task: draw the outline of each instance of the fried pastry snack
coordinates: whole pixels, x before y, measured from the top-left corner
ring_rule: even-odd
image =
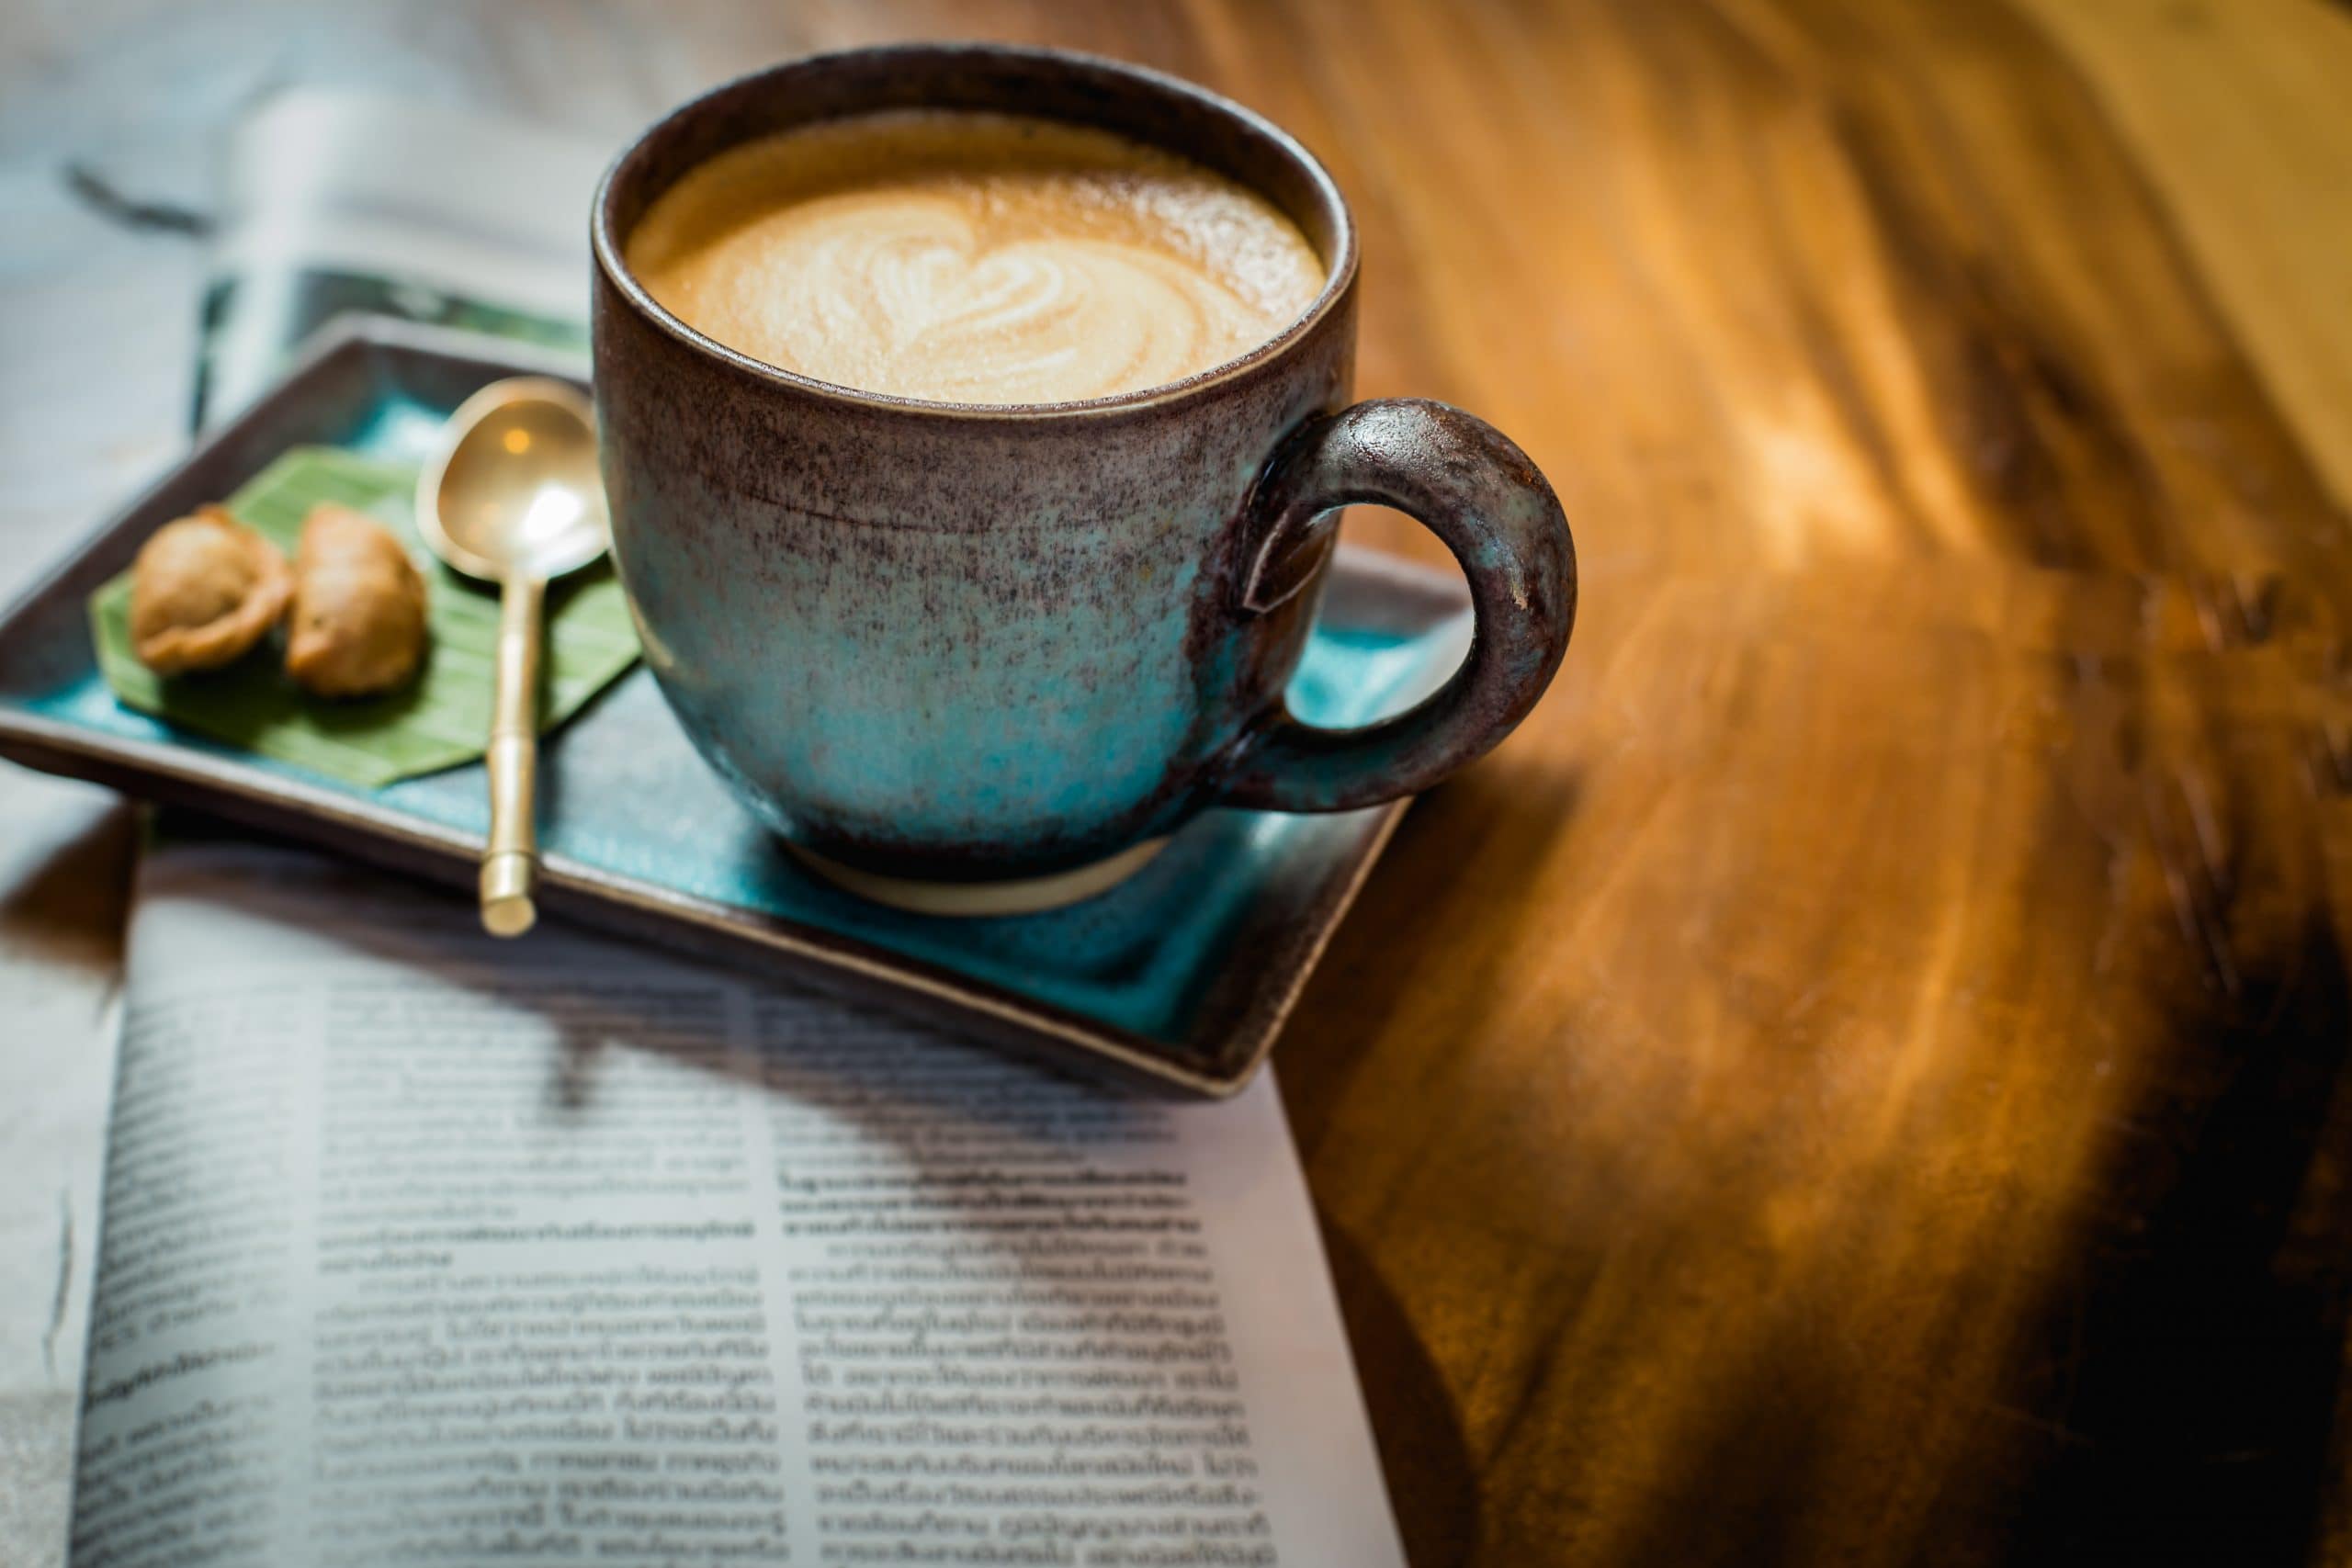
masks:
[[[134,652],[141,661],[161,674],[175,675],[214,669],[233,661],[255,645],[282,616],[289,596],[292,574],[277,547],[218,506],[209,505],[163,526],[141,548],[133,567],[130,626]]]
[[[290,677],[316,695],[354,698],[390,691],[413,679],[424,657],[427,637],[424,581],[400,540],[375,520],[346,507],[322,502],[306,516],[295,557],[293,602],[285,666]]]

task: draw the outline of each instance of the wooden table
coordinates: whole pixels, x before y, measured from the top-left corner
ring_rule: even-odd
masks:
[[[1555,692],[1513,743],[1414,811],[1315,982],[1279,1057],[1408,1543],[1420,1564],[2340,1561],[2352,1554],[2346,1332],[2352,1309],[2352,15],[2324,0],[1320,0],[574,9],[558,6],[164,8],[117,0],[13,28],[0,53],[6,190],[45,211],[30,180],[62,156],[167,145],[265,79],[352,80],[467,96],[613,136],[707,80],[804,48],[930,33],[1047,39],[1144,60],[1212,83],[1294,127],[1330,162],[1362,213],[1368,260],[1362,391],[1446,397],[1510,430],[1554,479],[1579,531],[1585,616]],[[0,803],[40,837],[0,863],[0,978],[40,1026],[0,1047],[0,1135],[38,1170],[0,1210],[0,1442],[21,1466],[0,1488],[0,1560],[53,1560],[74,1369],[74,1250],[85,1247],[103,1074],[90,1020],[111,971],[124,829],[93,797],[12,776]],[[0,438],[11,541],[58,542],[169,447],[188,316],[124,303],[192,308],[189,253],[63,210],[73,229],[7,227],[0,278],[39,352],[0,357],[7,418],[47,435]],[[96,364],[88,397],[61,412],[40,368]],[[1427,551],[1405,524],[1372,516],[1357,535]]]

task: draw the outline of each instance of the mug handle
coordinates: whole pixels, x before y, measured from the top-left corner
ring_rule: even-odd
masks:
[[[1330,729],[1300,723],[1279,703],[1244,732],[1215,791],[1223,805],[1289,812],[1339,811],[1374,805],[1422,791],[1491,750],[1532,709],[1562,660],[1574,621],[1577,573],[1570,531],[1552,488],[1525,454],[1501,433],[1464,411],[1428,400],[1383,400],[1310,420],[1287,438],[1259,479],[1245,511],[1240,613],[1260,615],[1286,602],[1310,581],[1339,507],[1376,502],[1411,514],[1445,542],[1465,573],[1476,616],[1472,645],[1463,664],[1441,689],[1404,713],[1360,728]]]

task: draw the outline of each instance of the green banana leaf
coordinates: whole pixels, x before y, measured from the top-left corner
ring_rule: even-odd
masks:
[[[88,605],[100,669],[119,701],[193,732],[368,789],[476,760],[484,752],[492,704],[493,650],[499,615],[495,590],[472,583],[430,558],[413,525],[415,470],[324,447],[291,448],[222,503],[236,517],[292,555],[303,518],[318,502],[335,502],[378,517],[408,545],[427,581],[431,646],[420,677],[401,691],[365,700],[334,701],[309,695],[282,673],[283,635],[275,634],[233,665],[212,671],[165,679],[137,660],[130,631],[130,573],[125,572],[96,590]],[[623,596],[609,562],[601,562],[549,586],[542,672],[542,728],[561,724],[631,665],[639,653]]]

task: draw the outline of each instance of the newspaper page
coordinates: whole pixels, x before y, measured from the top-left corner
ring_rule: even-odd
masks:
[[[71,1560],[79,1567],[192,1562],[1253,1564],[1375,1568],[1403,1561],[1300,1169],[1270,1079],[1227,1104],[1145,1102],[1082,1086],[878,1016],[555,929],[504,945],[477,935],[467,904],[286,849],[167,844],[146,860],[133,929],[79,1453]]]

